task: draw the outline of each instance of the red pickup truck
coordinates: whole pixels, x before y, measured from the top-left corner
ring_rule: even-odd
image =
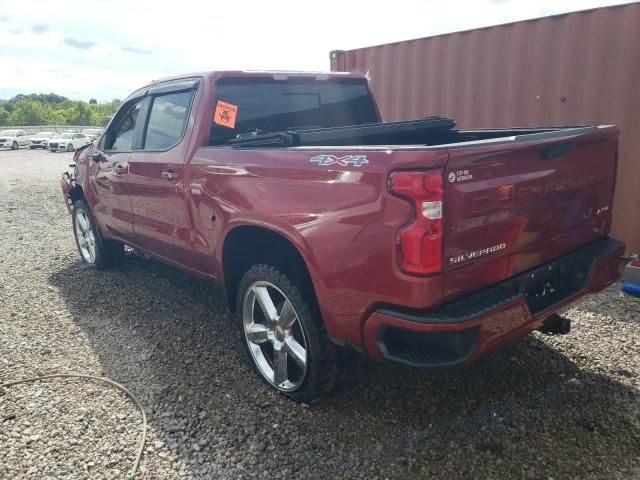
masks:
[[[467,365],[539,328],[562,333],[567,325],[554,313],[586,293],[601,290],[616,280],[624,243],[609,237],[616,167],[618,130],[612,126],[462,130],[447,118],[429,117],[407,122],[382,123],[365,78],[356,75],[277,72],[211,72],[158,80],[131,94],[97,141],[75,153],[75,171],[63,174],[62,185],[82,260],[100,269],[124,259],[124,244],[221,285],[238,320],[249,361],[265,382],[294,400],[311,401],[332,389],[336,379],[338,346],[350,345],[374,358],[418,367],[441,368]]]

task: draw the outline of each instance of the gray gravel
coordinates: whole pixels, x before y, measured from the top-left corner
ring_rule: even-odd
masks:
[[[355,354],[350,357],[343,387],[321,404],[308,407],[292,403],[266,389],[245,364],[238,335],[217,288],[134,252],[125,265],[102,273],[82,266],[73,242],[70,220],[62,203],[58,179],[72,155],[23,150],[0,152],[0,382],[55,372],[74,372],[105,376],[126,385],[146,406],[149,417],[149,438],[139,478],[434,478],[601,479],[640,478],[640,301],[619,296],[619,284],[583,302],[567,314],[575,321],[572,334],[555,338],[534,333],[523,342],[466,370],[436,374],[373,362]],[[110,387],[78,380],[53,380],[8,388],[0,394],[0,478],[124,478],[133,460],[140,437],[140,414],[127,397]]]

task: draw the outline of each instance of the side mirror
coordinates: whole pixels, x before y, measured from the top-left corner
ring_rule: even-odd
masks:
[[[98,163],[99,162],[103,159],[103,155],[100,151],[96,151],[91,154],[91,158],[94,162]]]

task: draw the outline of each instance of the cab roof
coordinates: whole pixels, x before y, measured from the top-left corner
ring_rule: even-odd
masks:
[[[366,77],[361,74],[346,72],[293,71],[281,70],[229,70],[227,71],[214,71],[196,72],[174,76],[164,77],[153,81],[146,85],[139,88],[126,98],[128,100],[133,97],[138,96],[145,90],[163,83],[200,78],[207,78],[214,83],[221,78],[271,78],[284,80],[291,77],[314,77],[319,80],[324,80],[332,78],[340,78],[361,79],[366,81]]]

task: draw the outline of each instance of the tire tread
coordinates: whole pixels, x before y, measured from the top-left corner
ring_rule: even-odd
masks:
[[[335,388],[338,375],[337,362],[337,347],[329,339],[323,322],[318,313],[313,316],[309,303],[301,293],[302,289],[295,286],[286,275],[273,266],[266,264],[256,264],[247,270],[243,276],[238,289],[237,306],[238,320],[245,352],[251,365],[258,375],[268,384],[257,369],[244,338],[242,312],[245,292],[253,283],[259,280],[265,280],[271,282],[284,292],[295,307],[308,340],[308,349],[311,353],[306,379],[298,390],[291,392],[278,391],[292,400],[305,403],[313,403],[329,393]]]
[[[76,213],[79,209],[83,209],[87,214],[90,220],[93,231],[96,241],[96,257],[93,266],[98,269],[104,269],[121,263],[124,259],[124,245],[118,242],[104,238],[97,227],[89,206],[85,199],[82,198],[77,200],[73,203],[72,216],[74,235],[78,249],[77,240],[75,233],[75,217]]]

